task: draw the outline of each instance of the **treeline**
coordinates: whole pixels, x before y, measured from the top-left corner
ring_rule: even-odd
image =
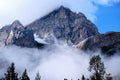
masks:
[[[27,70],[25,69],[21,76],[22,77],[18,77],[18,74],[15,70],[14,62],[13,64],[12,62],[10,68],[9,66],[5,74],[4,73],[4,78],[3,76],[0,80],[30,80],[30,79],[27,73]],[[40,73],[38,72],[35,77],[35,80],[40,80],[41,78],[42,77],[38,74]]]
[[[93,74],[88,78],[87,79],[84,75],[79,79],[77,80],[113,80],[113,79],[110,73],[107,74],[105,70],[104,63],[102,61],[100,56],[98,55],[96,55],[92,57],[89,62],[89,65],[88,70]],[[3,76],[0,80],[30,80],[30,79],[27,73],[27,72],[26,68],[23,73],[20,77],[18,77],[18,73],[15,71],[15,67],[13,62],[10,67],[9,66],[5,74],[4,73],[4,78]],[[39,71],[36,75],[34,80],[41,80],[41,75],[40,77]],[[66,78],[64,78],[64,80],[69,80]],[[73,80],[72,78],[71,80]]]

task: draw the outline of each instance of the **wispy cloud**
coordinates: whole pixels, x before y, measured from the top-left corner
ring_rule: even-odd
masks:
[[[4,25],[12,23],[13,21],[17,19],[21,21],[24,25],[28,24],[36,19],[37,19],[47,14],[57,8],[61,5],[63,5],[71,9],[76,12],[81,12],[85,14],[89,20],[93,21],[93,23],[96,19],[97,18],[95,14],[96,14],[97,10],[99,9],[97,5],[99,4],[102,5],[107,5],[116,3],[120,2],[120,0],[0,0],[0,4],[3,4],[1,5],[0,6],[0,27]]]
[[[30,76],[31,80],[34,80],[35,75],[38,71],[42,77],[42,80],[62,80],[65,78],[67,78],[69,80],[74,79],[72,80],[76,80],[79,78],[84,74],[86,78],[90,76],[90,74],[88,70],[89,65],[89,61],[92,56],[92,54],[95,55],[99,54],[100,56],[100,52],[99,51],[94,53],[90,52],[86,53],[82,51],[68,46],[63,43],[59,42],[59,44],[50,45],[50,46],[46,48],[41,50],[41,49],[22,48],[21,47],[13,46],[4,47],[0,47],[0,61],[1,65],[0,70],[0,77],[3,76],[4,72],[6,72],[6,68],[8,67],[11,62],[14,62],[16,67],[16,71],[19,72],[19,76],[22,73],[25,68],[28,70],[28,75]],[[101,54],[101,57],[103,61],[105,64],[105,66],[107,73],[111,73],[113,77],[114,76],[119,76],[120,72],[120,70],[118,66],[120,66],[120,56],[118,55],[112,56],[111,58],[103,57]]]
[[[106,5],[107,6],[112,5],[116,3],[119,3],[120,1],[120,0],[91,0],[94,2],[101,5]]]

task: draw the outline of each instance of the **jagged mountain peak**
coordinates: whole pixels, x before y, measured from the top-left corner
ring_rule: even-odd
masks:
[[[41,37],[45,36],[44,35],[44,34],[49,33],[54,34],[57,39],[61,39],[67,41],[65,42],[70,41],[74,44],[79,43],[77,42],[81,41],[86,38],[94,35],[99,34],[99,33],[95,25],[85,17],[85,15],[81,13],[77,13],[70,10],[70,9],[63,6],[62,6],[57,9],[48,14],[49,15],[43,16],[43,17],[36,20],[30,24],[26,26],[26,28],[32,30],[36,33]]]
[[[20,21],[18,20],[14,20],[16,21],[13,21],[12,25],[17,24],[22,25]]]
[[[60,7],[54,10],[41,18],[37,19],[39,20],[46,19],[50,17],[55,17],[55,16],[60,17],[61,15],[66,16],[70,16],[68,14],[73,12],[68,8],[63,6],[60,6]],[[58,15],[59,15],[60,16],[58,16]]]
[[[56,10],[61,11],[67,11],[71,12],[72,11],[68,8],[63,6],[61,6]]]
[[[15,28],[19,28],[23,27],[23,26],[19,20],[15,20],[11,25],[11,27]]]

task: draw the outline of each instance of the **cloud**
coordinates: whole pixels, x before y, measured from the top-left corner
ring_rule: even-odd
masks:
[[[107,6],[112,5],[116,3],[119,3],[120,1],[120,0],[91,0],[94,2],[101,5],[106,5]]]
[[[71,0],[62,0],[63,5],[64,5],[68,7],[72,10],[76,12],[80,12],[84,13],[87,17],[87,18],[93,22],[96,20],[96,15],[95,14],[98,8],[97,6],[93,4],[90,0],[73,0],[75,1]]]
[[[24,70],[26,68],[28,72],[29,77],[30,75],[31,80],[34,80],[34,78],[37,72],[39,72],[42,78],[42,80],[62,80],[65,78],[70,79],[68,80],[74,79],[72,80],[77,80],[79,77],[81,80],[81,77],[84,73],[85,77],[89,77],[90,75],[89,70],[88,72],[89,61],[92,56],[93,55],[96,54],[100,54],[100,52],[92,53],[92,55],[90,55],[91,52],[86,53],[82,51],[68,46],[63,43],[60,43],[58,44],[51,45],[44,49],[27,48],[23,48],[15,46],[1,47],[0,48],[0,62],[2,66],[1,68],[0,66],[0,77],[3,76],[4,73],[6,69],[10,64],[12,62],[14,62],[16,67],[16,71],[20,73],[18,74],[21,75],[21,74]],[[120,66],[120,56],[114,56],[110,58],[103,57],[101,54],[101,56],[103,61],[104,61],[106,69],[107,72],[112,74],[114,76],[119,76],[120,72],[120,70],[118,66]]]
[[[87,17],[87,18],[93,22],[97,19],[96,14],[96,13],[99,9],[98,4],[101,5],[110,5],[115,3],[119,3],[120,1],[120,0],[0,0],[0,27],[5,26],[3,25],[11,24],[14,20],[18,19],[19,20],[24,24],[22,25],[26,25],[39,18],[44,16],[45,15],[49,13],[60,6],[60,5],[64,5],[64,6],[69,8],[73,11],[76,12],[80,12],[84,13]]]
[[[63,5],[71,9],[72,9],[72,11],[76,12],[80,12],[84,13],[87,17],[89,19],[93,21],[94,22],[96,18],[95,14],[97,9],[98,8],[94,5],[93,4],[90,0],[73,0],[75,1],[71,0],[16,0],[18,1],[14,0],[1,0],[0,3],[0,4],[7,5],[5,6],[0,6],[1,7],[0,10],[0,25],[1,27],[7,24],[11,24],[14,20],[18,19],[19,20],[25,25],[26,25],[35,20],[47,14],[57,8],[61,5]]]

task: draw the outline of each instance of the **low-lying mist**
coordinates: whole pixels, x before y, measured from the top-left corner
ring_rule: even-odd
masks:
[[[61,44],[55,44],[51,45],[44,49],[26,48],[14,46],[0,47],[0,78],[6,72],[6,68],[13,62],[15,63],[15,66],[17,73],[18,71],[20,76],[21,74],[24,70],[26,67],[29,76],[31,80],[34,80],[34,78],[37,72],[39,72],[41,76],[41,80],[63,80],[64,78],[76,80],[82,76],[84,73],[85,77],[89,77],[90,76],[90,72],[88,71],[89,61],[92,56],[93,55],[100,54],[104,63],[106,68],[106,72],[112,74],[112,76],[119,76],[120,72],[119,65],[120,67],[120,56],[116,55],[113,56],[108,58],[107,57],[103,57],[100,53],[100,51],[94,52],[96,53],[88,52],[86,53],[82,51],[72,47],[70,47],[63,43],[59,43]]]

